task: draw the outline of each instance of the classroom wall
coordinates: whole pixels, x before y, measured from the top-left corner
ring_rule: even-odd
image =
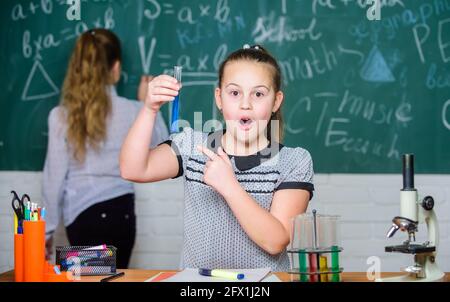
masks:
[[[315,208],[321,213],[342,215],[342,245],[344,249],[341,261],[345,271],[366,271],[369,266],[366,262],[369,256],[377,256],[381,258],[381,271],[399,271],[400,267],[404,267],[413,264],[413,256],[403,254],[388,254],[384,252],[384,246],[402,243],[406,238],[406,234],[398,232],[393,238],[386,240],[385,236],[392,218],[399,214],[399,190],[402,185],[401,175],[393,174],[319,174],[315,176],[316,194],[308,210]],[[138,229],[137,238],[131,261],[131,268],[152,269],[178,269],[182,239],[183,186],[181,179],[164,181],[156,184],[136,184]],[[0,236],[0,273],[13,268],[13,225],[10,190],[14,189],[20,192],[27,192],[34,201],[41,202],[41,172],[0,172]],[[440,246],[438,256],[438,263],[443,271],[450,271],[450,189],[450,175],[416,175],[415,183],[420,195],[432,195],[435,199],[436,209],[440,227]],[[60,227],[55,238],[56,244],[67,244],[64,231]],[[417,239],[420,243],[426,240],[426,227],[420,224]]]

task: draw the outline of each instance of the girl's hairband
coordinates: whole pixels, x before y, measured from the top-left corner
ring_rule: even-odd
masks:
[[[250,46],[249,44],[244,44],[243,47],[243,49],[250,49],[261,50],[260,46],[258,45],[254,45]]]

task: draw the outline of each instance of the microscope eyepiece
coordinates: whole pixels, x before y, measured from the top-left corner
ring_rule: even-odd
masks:
[[[403,189],[401,189],[407,191],[414,190],[415,190],[414,185],[414,154],[403,154]]]

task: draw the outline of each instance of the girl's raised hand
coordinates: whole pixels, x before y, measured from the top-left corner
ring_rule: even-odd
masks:
[[[149,82],[154,78],[154,76],[148,75],[142,75],[141,78],[141,80],[138,87],[137,98],[140,101],[145,102],[146,94],[147,96],[148,86]]]
[[[148,83],[148,87],[147,92],[145,99],[145,105],[151,112],[157,113],[162,105],[167,102],[173,101],[178,94],[182,84],[176,82],[178,81],[175,78],[168,75],[161,75],[156,77]]]
[[[215,189],[219,193],[223,196],[226,191],[232,190],[234,185],[239,185],[233,170],[232,164],[228,156],[221,147],[218,148],[218,152],[217,154],[205,147],[201,146],[197,146],[197,149],[208,157],[209,159],[206,163],[204,171],[203,181],[208,185]]]

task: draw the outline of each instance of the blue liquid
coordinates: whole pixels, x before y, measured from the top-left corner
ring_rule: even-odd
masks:
[[[174,100],[172,106],[172,120],[170,129],[170,133],[174,133],[178,132],[178,126],[179,108],[179,95],[177,95]]]

